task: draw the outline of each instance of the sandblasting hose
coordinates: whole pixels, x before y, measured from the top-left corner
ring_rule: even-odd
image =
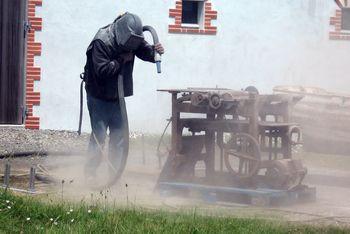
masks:
[[[80,75],[81,81],[82,79],[80,86],[80,106],[79,119],[78,132],[77,130],[79,137],[81,134],[82,128],[83,112],[83,99],[84,85],[85,79],[84,75],[86,74],[82,73]]]
[[[123,150],[122,155],[118,155],[123,158],[121,158],[120,163],[118,168],[112,168],[115,174],[113,176],[108,182],[105,187],[109,187],[115,184],[120,178],[125,169],[129,152],[129,128],[128,119],[125,101],[124,94],[124,84],[123,80],[122,71],[118,76],[118,93],[119,103],[121,111],[122,120],[123,136]]]
[[[115,173],[111,179],[107,183],[104,187],[109,187],[115,184],[120,178],[125,169],[129,152],[129,128],[128,119],[125,101],[124,94],[124,82],[123,84],[124,79],[121,71],[118,77],[118,95],[121,112],[123,126],[123,151],[121,157],[119,168],[115,168],[115,165],[112,165],[107,156],[107,158],[109,165],[114,172]],[[149,31],[152,36],[154,45],[159,43],[159,39],[156,32],[154,28],[150,26],[144,26],[142,31]],[[157,72],[161,74],[161,55],[155,51],[154,59],[157,66]],[[82,114],[80,113],[79,129],[78,131],[80,134],[81,130]],[[81,86],[81,101],[82,99],[82,84]],[[81,102],[81,113],[82,111],[82,100]],[[98,144],[98,142],[95,136],[95,140]]]
[[[159,43],[159,39],[156,31],[152,26],[143,26],[143,31],[149,31],[151,33],[153,40],[154,45],[158,44]],[[155,61],[157,68],[157,73],[161,73],[161,55],[159,53],[155,52]]]
[[[129,128],[128,119],[125,101],[124,94],[124,84],[123,80],[122,71],[118,76],[118,96],[121,113],[122,120],[123,142],[123,147],[122,145],[123,150],[122,155],[113,155],[116,157],[122,157],[119,161],[120,163],[117,168],[109,159],[108,156],[105,156],[107,163],[114,175],[109,179],[107,183],[103,185],[99,185],[94,188],[98,189],[107,188],[112,186],[117,183],[125,169],[127,161],[129,150]],[[80,91],[80,110],[79,127],[78,131],[79,135],[81,134],[82,112],[83,102],[82,104],[83,96],[83,87],[84,79],[81,84]],[[101,144],[98,140],[94,132],[91,133],[102,155],[104,155],[103,148]]]

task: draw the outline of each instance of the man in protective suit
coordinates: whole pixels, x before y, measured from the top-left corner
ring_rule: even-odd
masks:
[[[109,159],[110,165],[118,165],[118,160],[122,157],[124,137],[123,130],[123,122],[121,114],[121,110],[118,99],[118,76],[121,74],[123,78],[124,96],[129,96],[133,95],[133,70],[135,55],[142,60],[154,63],[155,53],[164,54],[164,49],[160,43],[152,46],[145,41],[143,34],[143,28],[141,20],[136,14],[126,13],[117,18],[114,22],[100,29],[89,46],[86,53],[87,57],[87,62],[85,66],[85,74],[84,78],[86,82],[87,102],[92,130],[88,150],[91,157],[85,167],[85,173],[89,180],[93,180],[102,158],[101,148],[104,144],[108,128],[110,133],[109,150]]]

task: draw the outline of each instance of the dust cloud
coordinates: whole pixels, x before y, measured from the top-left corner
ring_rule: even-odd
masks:
[[[155,144],[148,146],[145,154],[141,145],[132,145],[126,169],[120,181],[114,186],[108,189],[96,190],[86,185],[83,169],[87,156],[49,157],[44,164],[57,180],[54,191],[65,199],[90,202],[97,201],[121,205],[130,204],[151,209],[165,207],[177,210],[184,208],[200,207],[207,212],[215,212],[222,214],[268,218],[273,215],[292,221],[314,222],[315,219],[323,223],[331,222],[349,225],[350,221],[350,153],[350,107],[349,59],[350,43],[343,41],[329,41],[329,16],[333,14],[336,8],[332,1],[300,1],[299,7],[304,8],[302,12],[288,10],[288,36],[281,38],[279,33],[274,36],[275,40],[269,40],[271,35],[270,26],[266,23],[266,31],[252,37],[247,36],[244,41],[240,41],[242,49],[233,47],[228,49],[227,44],[216,43],[213,51],[212,62],[209,74],[203,74],[207,79],[197,78],[198,68],[190,62],[206,60],[198,56],[180,69],[169,71],[165,80],[152,81],[150,89],[181,85],[184,89],[189,86],[206,87],[227,87],[238,90],[253,84],[264,94],[273,92],[273,87],[282,85],[289,90],[305,97],[292,108],[292,120],[301,125],[303,133],[303,147],[293,149],[294,156],[302,160],[309,171],[303,183],[316,188],[316,202],[282,206],[275,208],[263,208],[239,204],[207,203],[199,199],[162,196],[155,188],[160,171]],[[148,132],[155,130],[159,133],[162,129],[160,122],[165,124],[170,112],[170,96],[166,94],[150,94],[146,92],[140,92],[145,83],[136,83],[137,92],[134,99],[128,100],[131,111],[130,121],[137,130]],[[230,65],[221,55],[221,51],[235,51],[229,59]],[[280,26],[284,15],[277,23],[272,19],[267,23],[274,23]],[[144,73],[143,65],[139,64],[141,68],[134,72]],[[241,28],[247,25],[238,26],[237,32],[246,32]],[[191,57],[184,49],[184,57]],[[294,4],[292,0],[287,4]],[[102,174],[108,170],[102,170]]]

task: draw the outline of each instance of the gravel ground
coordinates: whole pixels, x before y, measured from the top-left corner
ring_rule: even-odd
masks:
[[[83,150],[86,150],[89,138],[89,134],[82,134],[80,137],[76,132],[68,131],[40,130],[29,130],[21,128],[0,128],[0,155],[5,154],[22,152],[31,151],[38,151],[61,152],[75,152]]]
[[[195,203],[191,200],[177,198],[177,197],[164,200],[157,200],[153,192],[158,177],[160,172],[158,168],[158,161],[155,151],[155,146],[160,136],[146,136],[146,151],[142,152],[142,144],[138,141],[132,141],[131,152],[128,159],[128,164],[120,183],[111,192],[115,198],[122,200],[126,197],[132,199],[136,204],[145,205],[153,208],[163,204],[172,206],[178,209],[194,206],[195,209],[202,204],[202,201]],[[324,184],[324,177],[319,177],[323,180],[318,184],[311,184],[316,181],[312,177],[306,179],[306,184],[317,187],[317,201],[314,203],[298,204],[291,206],[280,207],[277,211],[271,210],[268,212],[277,212],[267,216],[276,215],[292,222],[316,223],[319,219],[321,224],[328,224],[328,222],[337,225],[339,219],[348,226],[350,222],[350,190],[349,186],[337,187],[337,171],[332,170],[331,186]],[[68,152],[75,152],[87,149],[89,134],[84,134],[80,136],[75,132],[63,131],[41,130],[27,130],[19,128],[0,128],[0,155],[14,152],[33,151]],[[79,185],[79,177],[82,173],[83,164],[75,161],[80,159],[79,157],[59,156],[59,158],[52,157],[50,158],[46,157],[13,159],[12,163],[14,173],[27,173],[31,165],[40,163],[52,169],[53,174],[58,178],[62,178],[66,181],[74,181],[74,184],[66,185],[65,190],[65,196],[78,201],[89,199],[92,193]],[[245,212],[236,208],[228,208],[230,213],[239,217],[246,214],[255,217],[261,213],[265,218],[267,210],[252,207]],[[319,155],[315,155],[315,159],[309,159],[307,167],[312,168],[311,172],[325,173],[325,167],[321,168],[316,166],[316,159],[320,160]],[[224,208],[218,204],[215,207],[221,216]],[[47,191],[47,187],[39,185],[37,187],[39,191]],[[134,134],[130,134],[131,139],[140,139],[140,135]],[[28,180],[26,179],[21,188],[27,188]],[[0,175],[2,172],[3,166],[0,159]],[[329,165],[330,160],[326,160],[325,164]],[[146,161],[142,162],[144,154]],[[16,186],[22,186],[16,184],[21,182],[14,182]],[[346,174],[342,173],[338,176],[343,176]],[[124,188],[127,183],[127,189]],[[213,210],[214,208],[207,208]]]

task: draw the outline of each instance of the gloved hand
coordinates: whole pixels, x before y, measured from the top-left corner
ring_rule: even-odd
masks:
[[[120,59],[123,64],[130,62],[134,59],[134,54],[131,52],[127,53],[124,53],[119,56]]]
[[[165,51],[164,48],[161,43],[158,43],[154,45],[155,51],[162,55],[162,53],[163,55]]]

